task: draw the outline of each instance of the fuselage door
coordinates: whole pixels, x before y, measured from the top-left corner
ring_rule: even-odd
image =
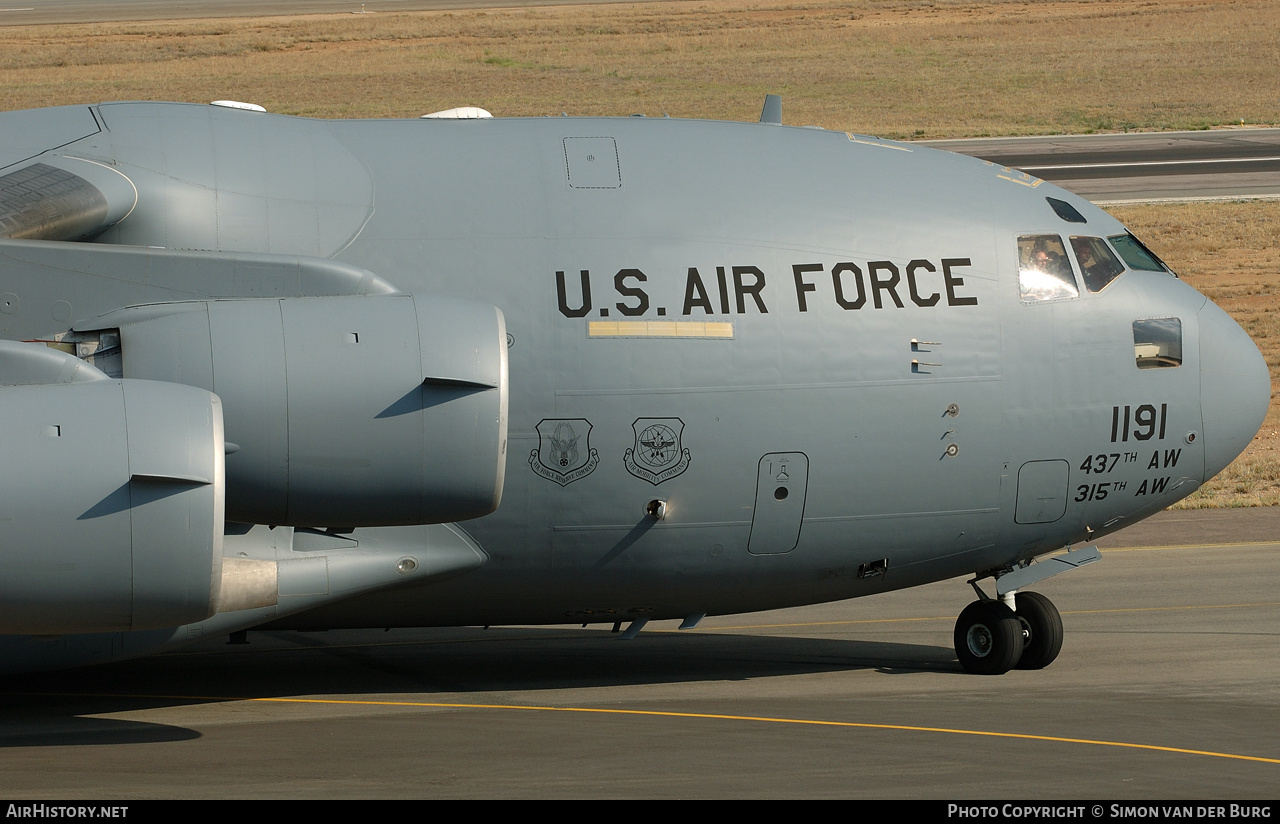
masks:
[[[808,459],[804,453],[796,452],[767,453],[758,464],[757,487],[753,519],[748,547],[749,553],[758,555],[786,553],[794,549],[798,542],[804,511],[807,487]]]

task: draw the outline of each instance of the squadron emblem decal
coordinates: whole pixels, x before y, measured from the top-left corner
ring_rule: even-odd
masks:
[[[632,424],[635,435],[635,447],[625,450],[624,463],[629,473],[656,485],[682,474],[690,464],[690,450],[681,446],[681,436],[684,425],[680,418],[639,418]]]
[[[539,436],[539,448],[532,451],[529,459],[532,470],[542,477],[556,482],[563,486],[585,477],[594,471],[599,462],[597,451],[589,446],[589,437],[592,426],[586,419],[543,419],[536,426]]]

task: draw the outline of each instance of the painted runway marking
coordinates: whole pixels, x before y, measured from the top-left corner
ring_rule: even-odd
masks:
[[[1270,548],[1278,546],[1276,541],[1255,541],[1253,542],[1217,543],[1182,545],[1158,545],[1123,547],[1100,550],[1106,553],[1153,551],[1197,549],[1196,550],[1221,548],[1226,549]]]
[[[1280,765],[1280,759],[1238,754],[1139,743],[966,729],[776,717],[687,712],[527,705],[301,698],[157,695],[129,695],[59,694],[65,697],[93,697],[227,702],[238,701],[266,703],[355,706],[555,712],[646,717],[699,719],[854,729],[886,730],[973,736],[1120,748],[1238,760]]]
[[[931,621],[955,621],[953,616],[935,616],[888,619],[864,619],[843,621],[804,622],[776,624],[742,625],[715,627],[701,627],[699,631],[741,630],[830,626]],[[1138,608],[1114,608],[1095,610],[1060,611],[1062,615],[1079,615],[1124,612],[1159,612],[1189,610],[1251,608],[1280,606],[1280,601],[1233,604],[1188,605]],[[650,632],[677,632],[677,630],[653,629]]]
[[[1056,165],[1027,166],[1016,167],[1024,171],[1047,171],[1087,169],[1163,166],[1211,164],[1219,164],[1280,161],[1280,157],[1243,157],[1241,158],[1217,158],[1153,161],[1133,161]]]
[[[1112,206],[1146,204],[1178,203],[1221,202],[1256,201],[1265,201],[1280,200],[1280,195],[1274,194],[1252,194],[1242,193],[1233,195],[1214,195],[1146,198],[1109,200],[1092,200],[1094,204],[1100,206]]]

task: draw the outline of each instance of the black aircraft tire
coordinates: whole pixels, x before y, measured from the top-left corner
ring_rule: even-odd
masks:
[[[1062,622],[1059,612],[1049,599],[1035,592],[1018,592],[1015,597],[1016,608],[1015,612],[1024,630],[1024,650],[1016,666],[1020,669],[1041,669],[1053,662],[1061,650],[1064,635]]]
[[[1017,616],[1003,603],[996,601],[976,601],[964,609],[957,620],[954,632],[954,645],[957,656],[963,668],[972,674],[1004,674],[1017,665],[1023,651],[1023,627]]]

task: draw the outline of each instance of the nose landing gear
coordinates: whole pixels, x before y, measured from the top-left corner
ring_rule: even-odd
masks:
[[[985,600],[975,601],[963,610],[956,623],[953,637],[957,656],[964,670],[976,674],[1003,674],[1012,669],[1041,669],[1052,663],[1060,651],[1063,643],[1063,628],[1059,612],[1049,599],[1035,592],[1023,592],[1016,595],[1016,609],[1010,609],[1003,601]]]
[[[1041,669],[1053,662],[1060,652],[1063,641],[1063,627],[1060,614],[1049,598],[1034,592],[1020,592],[1018,588],[1094,562],[1101,557],[1095,546],[1070,551],[1035,564],[1026,561],[1018,567],[989,571],[970,581],[980,598],[963,610],[956,623],[953,638],[957,657],[965,671],[976,674],[1003,674],[1012,669]],[[977,580],[995,575],[998,600],[991,599],[978,587]]]

